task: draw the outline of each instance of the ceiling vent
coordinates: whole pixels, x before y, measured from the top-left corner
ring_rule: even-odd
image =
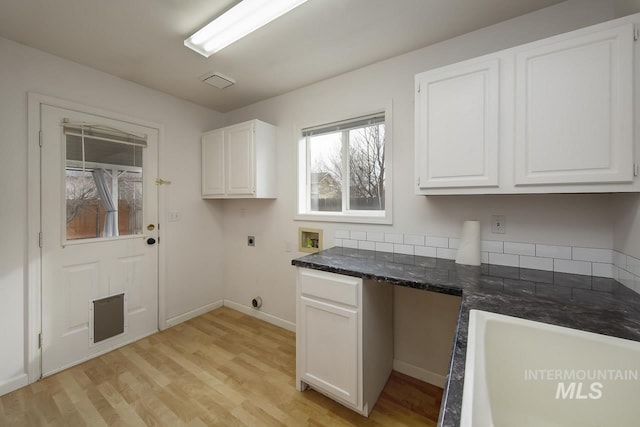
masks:
[[[219,89],[223,89],[233,85],[236,83],[234,79],[217,72],[212,74],[210,73],[205,75],[201,78],[203,82]]]

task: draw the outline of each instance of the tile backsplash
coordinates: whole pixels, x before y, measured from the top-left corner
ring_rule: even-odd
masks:
[[[612,278],[640,294],[640,260],[620,252],[609,249],[542,244],[536,243],[481,240],[481,263],[602,277]],[[335,246],[384,252],[449,259],[455,259],[459,242],[458,238],[409,234],[340,230],[335,231]]]

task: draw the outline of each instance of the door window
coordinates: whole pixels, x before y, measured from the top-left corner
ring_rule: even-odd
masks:
[[[63,128],[66,148],[65,167],[66,240],[124,236],[142,233],[143,186],[142,181],[143,168],[142,151],[146,145],[146,136],[139,136],[112,129],[94,125],[75,125],[65,124]]]

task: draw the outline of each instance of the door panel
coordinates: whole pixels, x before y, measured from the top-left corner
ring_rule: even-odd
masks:
[[[304,331],[302,370],[301,376],[304,381],[329,393],[340,398],[353,405],[358,405],[358,389],[359,367],[358,342],[358,309],[348,309],[301,296],[300,304],[302,327]]]
[[[158,327],[158,246],[145,243],[148,236],[157,239],[157,188],[154,183],[157,173],[157,130],[80,112],[41,105],[42,150],[41,155],[42,243],[42,375],[46,376],[156,331]],[[98,124],[146,136],[148,146],[126,149],[126,155],[112,150],[113,146],[96,144],[99,159],[86,160],[92,153],[84,147],[84,137],[71,136],[74,140],[67,144],[70,134],[64,135],[62,124],[65,119],[74,123]],[[117,295],[125,291],[124,333],[93,344],[90,328],[93,324],[92,313],[93,300]],[[95,190],[99,178],[92,172],[99,168],[110,177],[102,182],[111,196],[120,195],[113,201],[116,233],[107,233],[106,211],[110,210],[102,199],[104,194]],[[76,153],[66,153],[79,147],[86,157],[79,161]],[[152,231],[147,231],[146,224],[155,224]],[[82,206],[74,205],[73,200],[80,200]],[[73,220],[74,227],[67,226]]]
[[[417,98],[416,123],[419,174],[419,185],[420,189],[442,188],[498,186],[499,108],[499,73],[500,61],[496,58],[480,61],[472,61],[422,73],[416,78],[421,90]]]
[[[227,194],[248,195],[255,193],[254,176],[254,153],[253,132],[254,128],[252,124],[242,124],[244,125],[235,126],[228,128],[225,132],[225,149],[227,153]]]
[[[224,132],[222,130],[205,133],[202,138],[202,195],[223,195],[225,192],[225,174],[224,170],[225,166],[224,137]]]
[[[516,55],[516,125],[515,148],[515,185],[623,182],[633,182],[633,123],[632,119],[633,109],[633,26],[629,25],[569,39],[520,52]]]

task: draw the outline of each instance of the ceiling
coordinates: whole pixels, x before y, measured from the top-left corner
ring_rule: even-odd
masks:
[[[0,5],[0,36],[222,112],[226,112],[385,59],[515,17],[560,2],[560,0],[312,0],[208,58],[204,58],[183,45],[183,40],[233,4],[235,0],[3,0]],[[236,85],[222,90],[204,84],[198,78],[213,70],[236,79]]]

